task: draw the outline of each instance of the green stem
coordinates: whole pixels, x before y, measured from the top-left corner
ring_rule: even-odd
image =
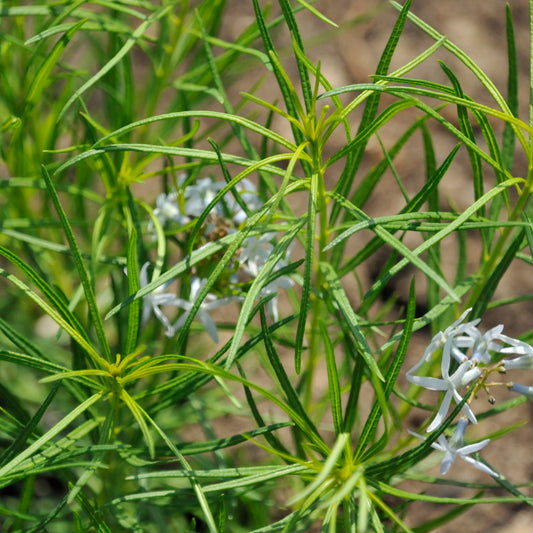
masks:
[[[320,165],[319,156],[315,153],[313,159],[313,165],[317,176],[312,179],[317,179],[317,207],[319,227],[318,236],[318,249],[316,254],[315,271],[315,285],[316,291],[311,295],[312,301],[311,313],[312,313],[311,329],[309,333],[309,360],[306,370],[306,382],[307,384],[304,404],[308,409],[312,404],[313,380],[321,346],[320,331],[320,323],[324,318],[324,301],[321,295],[325,279],[319,264],[326,259],[328,253],[324,251],[328,241],[328,231],[327,200],[323,169],[322,165]]]

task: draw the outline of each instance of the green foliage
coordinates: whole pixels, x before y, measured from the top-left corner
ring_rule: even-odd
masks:
[[[517,303],[531,295],[493,300],[503,278],[517,262],[533,265],[533,238],[529,198],[533,187],[532,120],[519,118],[517,55],[511,9],[506,10],[509,69],[507,97],[465,52],[409,11],[411,2],[390,4],[399,12],[371,81],[335,88],[307,52],[299,17],[311,15],[337,33],[336,24],[305,0],[250,3],[250,24],[229,42],[222,29],[232,13],[225,0],[81,1],[23,5],[5,0],[0,8],[0,276],[0,400],[0,514],[5,531],[62,531],[357,532],[428,532],[460,515],[474,503],[468,498],[429,495],[426,485],[418,493],[402,483],[412,479],[435,485],[457,481],[424,473],[429,455],[458,429],[457,419],[477,392],[495,385],[487,377],[504,369],[504,354],[529,355],[525,342],[505,340],[516,351],[492,352],[477,380],[422,443],[408,435],[416,408],[438,417],[438,409],[422,402],[419,387],[404,383],[406,364],[413,356],[410,339],[428,325],[435,335],[471,307],[470,319],[481,318],[489,308]],[[492,98],[492,107],[467,95],[460,75],[441,60],[447,84],[407,76],[434,56],[437,49],[462,62]],[[439,194],[458,153],[468,157],[473,201],[462,211]],[[531,502],[514,481],[497,476],[463,486],[479,489],[475,504]],[[407,23],[433,39],[433,45],[392,73],[389,68]],[[394,182],[404,205],[377,216],[371,206],[376,191]],[[398,159],[407,148],[420,163],[422,180],[413,195]],[[443,505],[440,515],[411,526],[410,503],[420,501]],[[383,153],[373,168],[367,164],[368,142],[376,140]],[[512,166],[518,149],[527,162],[527,176],[515,176]],[[479,421],[516,407],[518,399],[479,414]],[[394,282],[403,271],[411,277],[407,296],[399,294]],[[434,132],[445,133],[454,141],[448,154],[435,143]],[[466,250],[467,231],[481,242],[479,258]],[[362,282],[363,268],[376,272],[370,284]],[[492,436],[499,439],[516,427],[510,423]],[[444,246],[453,264],[451,271],[443,265]],[[451,349],[444,339],[430,355]],[[234,81],[247,84],[247,92],[236,94]],[[475,455],[473,465],[493,471]],[[380,134],[391,129],[397,136],[391,141]],[[36,489],[39,480],[50,485],[48,492]],[[339,131],[342,147],[331,140]]]

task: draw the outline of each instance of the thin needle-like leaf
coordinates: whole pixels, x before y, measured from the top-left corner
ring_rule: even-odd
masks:
[[[20,465],[24,461],[30,457],[62,431],[80,415],[101,398],[103,393],[99,392],[90,397],[71,411],[43,435],[22,452],[12,459],[6,464],[0,468],[0,479],[10,473]]]
[[[111,362],[111,350],[106,336],[96,300],[92,283],[83,259],[67,216],[62,206],[52,181],[44,165],[42,168],[42,175],[45,181],[50,196],[60,220],[71,251],[74,262],[83,287],[90,315],[106,359]]]
[[[326,359],[328,377],[329,393],[329,397],[333,421],[335,431],[337,438],[344,430],[344,424],[342,412],[341,391],[339,379],[339,375],[336,361],[334,347],[329,336],[327,327],[324,323],[320,323],[321,337],[323,341]]]
[[[133,32],[122,47],[113,58],[109,61],[81,87],[71,96],[58,114],[57,121],[60,121],[66,112],[72,105],[76,101],[91,87],[104,76],[121,61],[140,38],[148,29],[152,24],[165,15],[165,13],[171,9],[173,5],[164,5],[146,18]]]

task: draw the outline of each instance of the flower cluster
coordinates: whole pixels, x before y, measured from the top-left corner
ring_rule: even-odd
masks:
[[[511,390],[533,399],[533,388],[511,383],[487,383],[488,376],[494,372],[504,372],[508,370],[533,368],[533,348],[525,342],[507,336],[502,333],[504,325],[499,325],[484,333],[478,329],[479,319],[468,322],[464,322],[471,309],[468,309],[453,323],[447,329],[436,334],[431,341],[419,362],[408,371],[406,377],[412,383],[427,389],[444,393],[438,411],[426,429],[430,432],[436,430],[441,426],[448,413],[452,400],[457,404],[463,401],[462,391],[469,387],[474,387],[474,394],[481,389],[488,391],[490,386],[505,385]],[[481,462],[466,456],[471,453],[476,452],[488,444],[489,439],[470,445],[464,445],[464,434],[468,423],[477,424],[477,419],[468,400],[462,407],[462,416],[458,422],[455,432],[449,441],[442,433],[432,447],[446,453],[441,466],[441,474],[446,474],[457,456],[490,475],[498,477],[498,474]],[[430,377],[417,374],[421,367],[432,360],[436,353],[441,355],[440,363],[441,377]],[[504,359],[509,355],[520,356],[513,359]],[[419,438],[425,439],[416,433],[411,433]],[[491,403],[495,400],[490,396]]]
[[[187,174],[181,174],[177,180],[177,188],[172,190],[168,193],[162,193],[157,197],[156,206],[153,213],[163,228],[170,223],[174,223],[179,227],[184,226],[196,218],[202,215],[211,202],[224,186],[225,182],[213,180],[209,177],[203,178],[192,184],[187,184]],[[231,193],[224,195],[223,199],[214,206],[208,215],[209,220],[204,233],[208,234],[213,231],[217,223],[223,220],[225,225],[229,224],[232,230],[246,219],[246,213],[241,206],[243,202],[251,212],[261,207],[261,203],[254,184],[249,180],[245,178],[238,183],[235,188],[241,198],[242,202],[237,202]],[[148,228],[155,238],[154,222],[150,221]]]
[[[198,309],[196,316],[214,342],[218,342],[217,326],[208,312],[214,309],[234,301],[242,300],[240,293],[248,280],[255,278],[264,266],[274,248],[276,233],[266,233],[260,236],[250,236],[246,238],[222,281],[218,280],[215,289],[220,296],[208,292]],[[177,181],[177,188],[158,196],[152,219],[148,225],[148,231],[156,239],[155,222],[165,229],[173,224],[177,234],[182,233],[187,241],[187,225],[202,216],[225,184],[207,177],[192,183],[187,183],[187,175],[181,174]],[[153,314],[164,327],[166,336],[171,337],[184,325],[207,280],[209,268],[204,272],[201,265],[197,265],[193,271],[188,300],[179,297],[173,293],[169,292],[170,282],[157,288],[143,298],[142,324],[146,323]],[[202,231],[203,239],[198,242],[197,247],[218,239],[224,235],[235,231],[247,219],[247,212],[253,212],[262,205],[253,182],[243,179],[235,186],[241,201],[236,200],[233,195],[227,194],[209,210]],[[268,299],[266,305],[268,312],[276,322],[278,318],[278,290],[292,288],[293,280],[285,275],[279,275],[261,289],[259,296]],[[147,262],[142,267],[140,273],[140,282],[141,288],[149,284],[148,271],[151,264]],[[184,311],[173,321],[165,314],[170,306]],[[283,259],[275,266],[273,274],[286,266],[290,260],[290,249]]]

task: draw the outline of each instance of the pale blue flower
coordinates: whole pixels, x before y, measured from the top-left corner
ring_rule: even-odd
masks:
[[[509,390],[521,394],[526,397],[530,400],[533,400],[533,387],[531,386],[526,386],[515,383],[513,383],[508,386]]]
[[[170,220],[181,225],[187,224],[190,220],[181,210],[178,201],[178,192],[172,192],[168,194],[161,193],[156,200],[156,209],[154,209],[154,213],[159,219],[163,227],[168,220]]]
[[[214,181],[209,177],[197,181],[196,183],[189,185],[185,188],[185,212],[188,216],[197,217],[201,215],[219,192],[226,184],[224,181]],[[246,213],[234,198],[232,194],[229,193],[224,196],[223,202],[219,202],[213,209],[219,216],[231,218],[234,224],[239,225],[246,219]],[[262,203],[258,195],[254,184],[249,180],[245,178],[234,187],[251,212],[261,207]]]
[[[162,227],[165,227],[168,221],[172,221],[180,225],[184,225],[190,222],[190,218],[183,213],[178,202],[178,193],[174,191],[167,194],[163,193],[157,196],[156,207],[153,212],[154,216],[158,219]],[[154,240],[156,237],[154,223],[151,219],[148,224],[148,231],[153,234]]]
[[[254,184],[246,178],[244,178],[236,185],[236,189],[251,213],[261,207],[262,203],[258,195]],[[232,204],[233,218],[234,223],[238,225],[246,220],[247,214],[232,197],[233,202]]]
[[[238,260],[243,267],[245,272],[251,276],[256,277],[270,255],[274,247],[271,242],[270,242],[275,235],[274,233],[266,233],[260,237],[254,236],[246,238],[243,243],[243,248]]]
[[[515,339],[511,339],[514,341],[514,345],[502,349],[500,353],[520,355],[520,357],[508,360],[503,360],[502,364],[505,370],[526,369],[533,369],[533,347],[526,343]]]
[[[472,361],[467,359],[463,361],[452,375],[450,375],[450,368],[454,336],[449,336],[444,346],[442,355],[441,366],[442,378],[416,376],[408,373],[407,378],[410,382],[430,390],[443,391],[445,393],[438,411],[427,430],[428,432],[432,431],[441,425],[448,412],[452,399],[457,403],[462,402],[462,397],[458,391],[479,377],[481,372],[478,366]],[[472,423],[477,424],[477,419],[469,406],[466,402],[461,409]]]
[[[477,452],[486,446],[490,442],[490,438],[476,443],[464,446],[464,433],[469,421],[462,417],[458,422],[455,432],[449,441],[444,434],[439,435],[437,441],[431,444],[433,448],[446,453],[441,463],[440,474],[445,475],[450,469],[457,457],[470,464],[476,468],[494,477],[500,477],[499,474],[480,461],[476,460],[468,455]],[[410,431],[408,432],[420,439],[425,440],[425,437]]]
[[[203,213],[206,208],[212,201],[216,195],[224,186],[224,182],[215,182],[210,178],[208,177],[197,181],[195,184],[188,185],[185,189],[185,212],[187,216],[198,217]],[[222,208],[217,206],[213,209],[222,215],[224,214]]]
[[[266,297],[275,294],[266,304],[267,314],[271,315],[274,321],[277,321],[279,316],[278,307],[278,297],[280,289],[287,290],[291,288],[294,284],[293,280],[288,276],[279,276],[263,287],[258,295],[261,297]],[[283,260],[279,261],[274,268],[274,272],[280,270],[288,265],[290,256],[292,252],[293,247],[291,246]]]
[[[477,338],[472,348],[473,352],[471,360],[483,363],[490,363],[492,359],[490,352],[507,354],[508,353],[520,354],[522,349],[521,345],[529,347],[533,354],[533,350],[527,344],[503,334],[502,333],[504,326],[500,324]],[[497,342],[502,342],[511,346],[504,347]]]
[[[158,287],[143,297],[143,306],[141,319],[141,323],[145,324],[153,313],[165,328],[165,335],[169,337],[174,336],[174,330],[169,320],[161,309],[161,306],[178,306],[178,298],[173,294],[166,292],[167,288],[173,282],[171,281]],[[147,262],[142,265],[140,272],[140,288],[145,287],[148,283],[148,275],[147,271],[150,263]]]
[[[207,332],[216,344],[219,339],[216,325],[209,313],[209,311],[241,298],[233,297],[218,298],[214,295],[209,293],[199,307],[196,317],[202,324]],[[174,332],[180,329],[184,324],[191,310],[207,280],[195,277],[191,281],[190,298],[188,301],[177,297],[176,305],[185,310],[173,326]]]
[[[279,316],[278,305],[279,289],[288,290],[295,284],[288,276],[280,276],[262,288],[259,294],[260,296],[264,297],[275,294],[266,304],[267,313],[271,315],[274,321],[277,321]]]
[[[407,372],[408,380],[424,363],[429,361],[434,353],[445,346],[449,339],[451,342],[449,346],[450,354],[460,363],[468,359],[464,352],[465,349],[472,348],[481,334],[476,327],[480,320],[478,319],[464,324],[462,323],[472,308],[469,308],[454,322],[443,332],[438,332],[432,339],[419,362]]]

